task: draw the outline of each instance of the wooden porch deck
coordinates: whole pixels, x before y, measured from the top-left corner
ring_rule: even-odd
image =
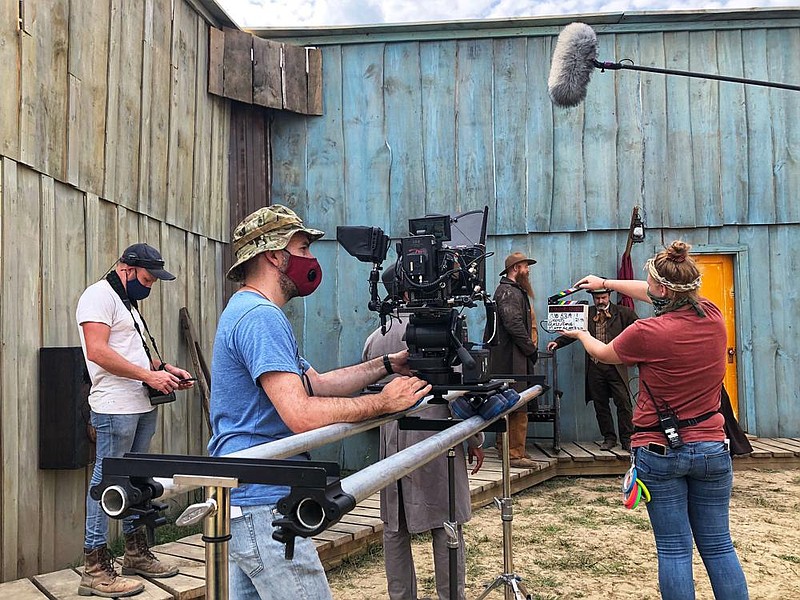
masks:
[[[629,454],[618,447],[610,451],[600,450],[598,442],[564,443],[558,454],[542,443],[528,448],[538,464],[536,468],[511,470],[513,494],[557,476],[622,475],[629,467]],[[146,590],[135,598],[143,600],[186,600],[204,597],[204,546],[199,534],[153,548],[162,559],[178,565],[182,572],[173,578],[148,580],[143,578]],[[346,557],[360,553],[372,542],[379,542],[382,538],[382,524],[379,514],[379,500],[377,494],[362,502],[339,522],[313,539],[326,569],[339,565]],[[77,590],[80,568],[64,570],[0,584],[0,600],[78,600]],[[754,450],[752,454],[734,459],[734,470],[759,469],[800,469],[800,438],[762,438],[750,440]],[[480,472],[469,478],[473,508],[485,506],[502,493],[501,466],[495,450],[488,448],[485,462]]]

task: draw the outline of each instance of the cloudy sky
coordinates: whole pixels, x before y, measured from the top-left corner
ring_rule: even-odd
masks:
[[[532,16],[630,11],[709,9],[727,9],[798,6],[800,0],[545,0],[541,1],[531,0],[216,0],[234,20],[242,27],[302,27],[478,19],[489,19]]]

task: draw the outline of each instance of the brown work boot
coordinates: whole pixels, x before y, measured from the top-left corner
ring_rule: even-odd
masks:
[[[144,527],[139,527],[133,533],[125,535],[125,551],[122,570],[122,575],[141,575],[154,578],[165,578],[175,576],[178,572],[178,568],[164,564],[150,552],[147,542],[147,535]]]
[[[82,596],[89,596],[94,595],[109,598],[115,598],[131,596],[142,592],[144,588],[143,583],[127,578],[119,576],[113,567],[113,558],[106,545],[92,550],[84,549],[84,571],[79,585],[78,594]]]
[[[617,440],[615,438],[611,439],[605,439],[599,446],[601,450],[610,450],[614,448],[617,444]]]
[[[510,466],[516,468],[537,468],[538,464],[536,461],[528,457],[524,457],[522,458],[514,458],[510,459]]]

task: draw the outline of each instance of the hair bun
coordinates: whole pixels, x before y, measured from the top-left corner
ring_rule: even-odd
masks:
[[[667,249],[666,247],[667,260],[676,263],[683,263],[686,259],[691,248],[691,245],[679,240],[674,240]]]

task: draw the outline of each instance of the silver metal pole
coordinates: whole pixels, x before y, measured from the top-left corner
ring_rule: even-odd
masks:
[[[428,396],[418,405],[408,410],[357,423],[336,423],[274,441],[262,444],[226,455],[222,458],[282,459],[295,456],[322,446],[380,426],[405,416],[416,413],[429,407],[429,402],[433,396]],[[197,486],[181,485],[176,484],[172,478],[154,478],[156,482],[162,485],[164,490],[160,500],[197,489]],[[446,401],[450,401],[462,395],[465,392],[450,392],[444,397]]]
[[[365,468],[352,475],[341,480],[341,490],[354,498],[357,504],[381,489],[407,475],[468,438],[482,430],[489,424],[501,418],[511,411],[520,408],[530,400],[542,394],[543,386],[537,385],[523,391],[520,395],[522,399],[512,407],[488,421],[479,416],[475,416],[455,424],[451,427]]]

